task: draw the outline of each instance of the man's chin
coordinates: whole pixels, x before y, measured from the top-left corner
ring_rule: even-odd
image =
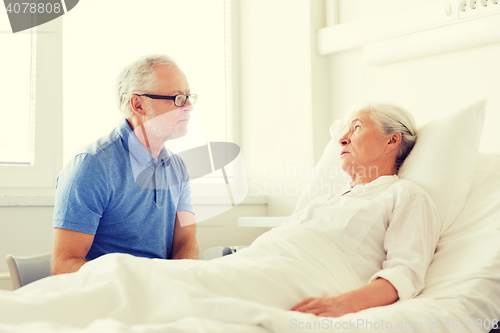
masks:
[[[187,129],[186,129],[182,131],[176,131],[175,133],[171,133],[171,134],[165,137],[163,141],[173,140],[186,136],[188,133]]]

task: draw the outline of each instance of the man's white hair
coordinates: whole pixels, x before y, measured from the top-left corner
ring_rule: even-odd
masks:
[[[150,55],[141,58],[135,61],[122,70],[118,77],[116,86],[118,107],[125,118],[131,117],[133,113],[130,103],[130,100],[133,94],[143,94],[150,93],[157,88],[159,83],[155,74],[155,67],[158,65],[165,65],[178,67],[174,60],[165,55]]]

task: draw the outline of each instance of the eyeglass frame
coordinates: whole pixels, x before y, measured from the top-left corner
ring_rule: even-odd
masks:
[[[152,99],[172,100],[174,101],[174,105],[178,107],[183,107],[186,103],[189,98],[191,101],[191,96],[195,96],[194,97],[195,102],[191,104],[195,104],[198,96],[197,94],[191,94],[187,95],[183,94],[178,94],[174,96],[157,95],[151,94],[137,94],[137,96],[145,96]],[[177,96],[182,96],[186,96],[186,98],[183,105],[177,105],[175,101],[176,101]]]

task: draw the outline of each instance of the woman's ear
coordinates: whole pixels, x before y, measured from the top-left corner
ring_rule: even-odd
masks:
[[[130,105],[132,110],[136,115],[140,116],[144,116],[146,112],[145,111],[144,104],[144,100],[137,95],[132,95],[131,99],[130,100]]]
[[[398,132],[399,133],[395,133],[389,137],[389,141],[388,142],[387,147],[389,150],[388,152],[398,148],[400,143],[401,143],[402,138],[402,134]]]

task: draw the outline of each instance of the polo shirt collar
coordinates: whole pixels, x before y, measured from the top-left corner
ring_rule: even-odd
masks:
[[[134,160],[135,167],[138,167],[141,171],[150,166],[154,167],[158,165],[158,161],[168,163],[169,157],[168,153],[165,147],[163,147],[159,154],[158,159],[149,153],[149,152],[140,142],[131,128],[126,119],[122,119],[119,124],[118,129],[119,134],[122,138],[122,140],[130,155],[131,161]]]

